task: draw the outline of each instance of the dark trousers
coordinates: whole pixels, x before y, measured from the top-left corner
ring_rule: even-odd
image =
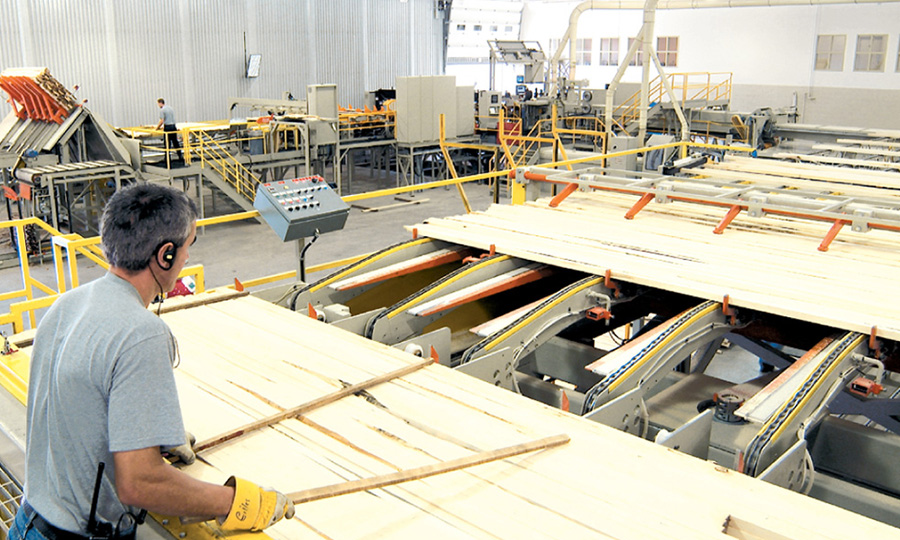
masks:
[[[177,150],[178,154],[178,159],[183,161],[183,158],[180,144],[179,143],[177,135],[177,129],[174,124],[170,125],[167,124],[163,126],[164,131],[167,132],[166,137],[166,142],[167,150]],[[167,152],[167,156],[169,155]]]

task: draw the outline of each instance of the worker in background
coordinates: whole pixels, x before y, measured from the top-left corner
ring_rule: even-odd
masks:
[[[177,150],[179,160],[183,160],[181,148],[176,134],[177,130],[175,120],[174,110],[169,106],[165,104],[164,98],[159,98],[157,102],[160,109],[159,120],[156,129],[162,128],[166,133],[167,162],[170,162],[169,151],[174,149]]]
[[[107,203],[101,219],[102,247],[111,267],[107,275],[63,294],[49,309],[38,326],[31,357],[28,403],[25,495],[8,535],[9,540],[103,538],[132,540],[146,510],[173,516],[215,516],[224,530],[261,530],[294,513],[293,503],[281,493],[232,476],[224,485],[201,482],[171,465],[160,455],[164,451],[190,464],[195,456],[186,438],[173,373],[179,357],[177,343],[167,324],[148,308],[151,301],[171,290],[188,257],[189,247],[196,238],[197,207],[183,192],[152,184],[139,184],[116,192]]]

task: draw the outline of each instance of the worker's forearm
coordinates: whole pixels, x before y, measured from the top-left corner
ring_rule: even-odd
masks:
[[[224,516],[229,512],[234,495],[233,488],[200,481],[167,464],[156,454],[157,461],[147,456],[133,456],[133,452],[115,453],[117,494],[123,503],[138,507],[165,515],[180,516]]]

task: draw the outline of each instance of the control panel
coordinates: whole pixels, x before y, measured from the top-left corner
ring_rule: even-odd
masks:
[[[324,233],[342,229],[349,213],[349,207],[319,175],[301,178],[261,183],[258,187],[254,202],[254,206],[269,225],[285,242],[314,236],[316,232]]]

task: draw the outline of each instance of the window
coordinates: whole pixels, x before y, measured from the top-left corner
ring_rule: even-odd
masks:
[[[857,39],[857,45],[854,66],[854,71],[860,71],[879,72],[884,71],[885,58],[887,39],[887,35],[859,35]]]
[[[643,56],[642,45],[639,43],[636,52],[634,56],[629,63],[629,66],[643,66]],[[629,50],[636,39],[629,37],[628,42]]]
[[[576,39],[576,65],[590,65],[592,61],[591,54],[592,56],[592,39],[588,38],[584,39]]]
[[[598,64],[602,66],[616,66],[619,62],[619,38],[601,38],[599,46],[599,60]]]
[[[465,31],[466,27],[466,25],[464,24],[457,24],[456,28],[458,32],[459,31]]]
[[[673,67],[677,66],[678,45],[679,37],[657,37],[657,54],[662,66]]]
[[[846,42],[846,36],[842,35],[819,35],[817,41],[815,63],[815,70],[832,71],[843,71],[844,54]]]
[[[507,33],[513,32],[513,26],[511,26],[507,25],[506,27],[505,25],[505,30],[503,30]]]
[[[498,26],[496,25],[491,25],[490,27],[490,31],[493,32],[497,32],[498,30]]]
[[[475,26],[474,24],[473,30],[477,32],[482,30],[482,25],[476,24]]]

